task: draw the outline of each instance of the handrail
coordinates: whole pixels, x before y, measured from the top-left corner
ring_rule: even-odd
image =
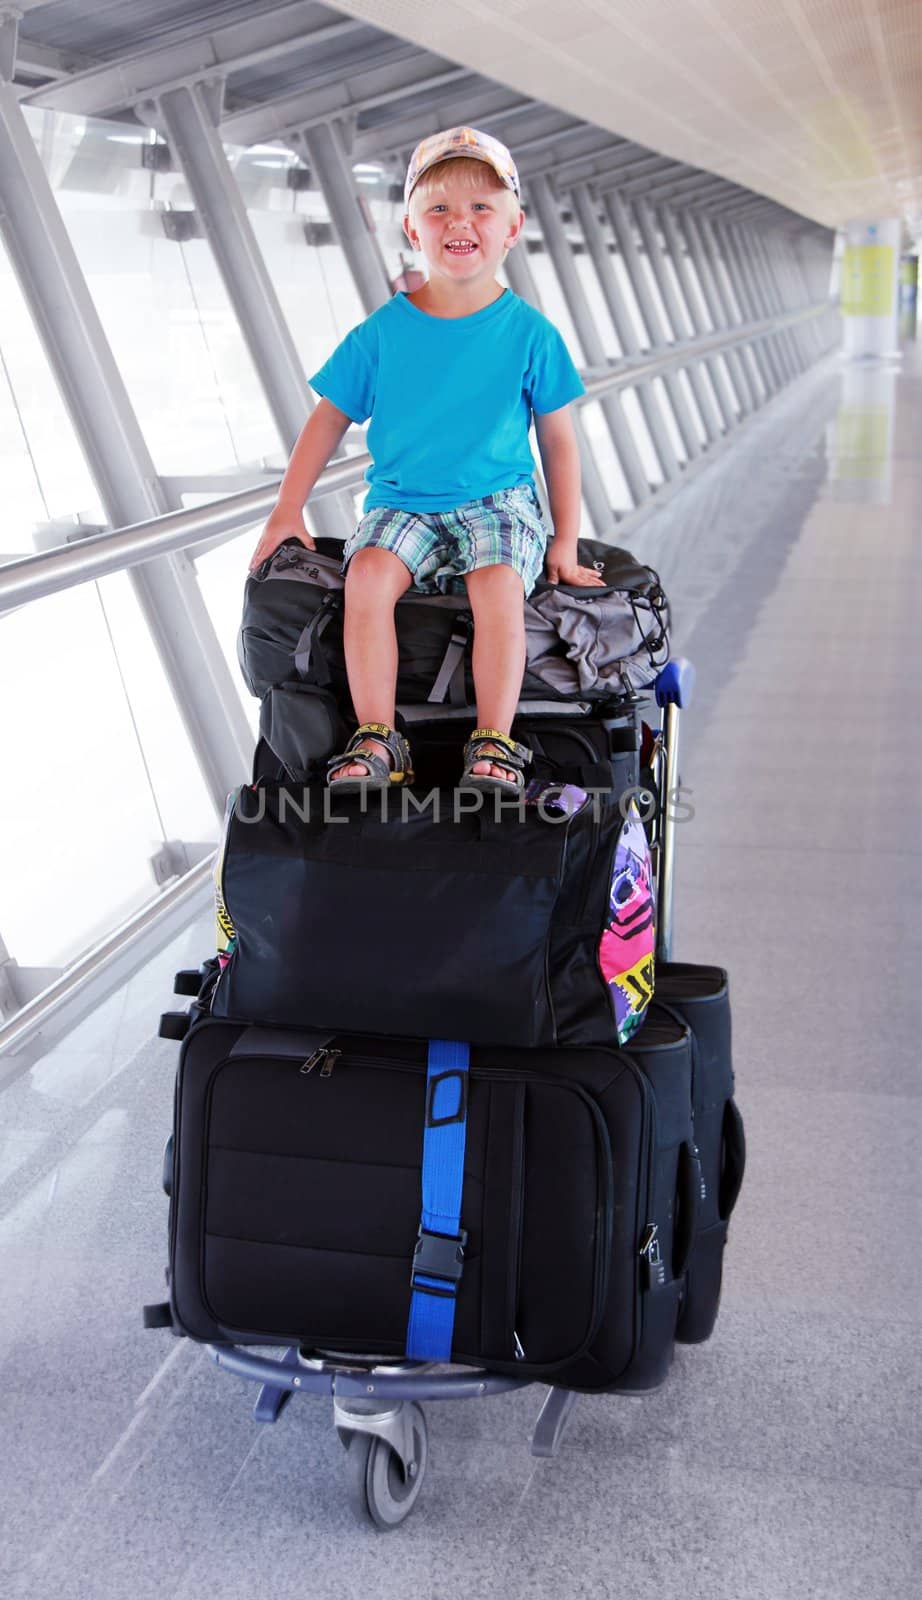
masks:
[[[269,514],[276,502],[276,483],[239,492],[196,508],[174,511],[122,529],[108,531],[0,566],[0,614],[40,598],[182,549],[189,549],[222,535],[233,536]],[[666,370],[719,354],[724,350],[765,338],[783,329],[835,309],[834,302],[825,301],[780,317],[740,325],[728,332],[679,341],[657,354],[622,358],[608,373],[586,378],[586,392],[576,404],[588,404],[611,392],[649,380]],[[330,464],[319,477],[311,493],[311,499],[360,486],[371,458],[366,452]]]
[[[142,934],[158,934],[184,924],[191,910],[207,908],[207,895],[211,885],[216,854],[212,852],[151,900],[144,904],[68,967],[48,986],[0,1024],[0,1057],[17,1052],[40,1033],[44,1025],[92,979],[133,946]]]

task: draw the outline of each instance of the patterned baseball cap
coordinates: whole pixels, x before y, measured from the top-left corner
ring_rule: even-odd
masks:
[[[494,137],[470,127],[461,126],[424,138],[414,149],[409,163],[404,190],[404,200],[407,205],[412,192],[422,175],[434,165],[444,160],[460,157],[465,157],[482,161],[491,167],[505,187],[520,198],[520,184],[516,167],[508,148]]]

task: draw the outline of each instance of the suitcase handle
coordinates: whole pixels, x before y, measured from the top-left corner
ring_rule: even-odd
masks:
[[[741,1115],[734,1101],[730,1098],[725,1105],[722,1133],[721,1161],[718,1200],[719,1217],[726,1222],[734,1208],[741,1188],[745,1168],[746,1152],[744,1129]]]
[[[676,1219],[673,1237],[673,1279],[680,1279],[685,1273],[697,1231],[699,1205],[702,1181],[701,1165],[696,1147],[688,1141],[683,1141],[679,1151],[676,1188]]]

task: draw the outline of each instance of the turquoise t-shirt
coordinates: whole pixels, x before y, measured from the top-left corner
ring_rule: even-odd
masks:
[[[534,462],[528,437],[532,414],[553,412],[585,392],[561,335],[550,321],[508,289],[494,303],[473,314],[455,319],[436,318],[420,310],[400,292],[351,331],[310,381],[312,388],[357,423],[369,422],[367,442],[372,459],[364,510],[385,506],[420,512],[445,511],[502,489],[533,483]]]

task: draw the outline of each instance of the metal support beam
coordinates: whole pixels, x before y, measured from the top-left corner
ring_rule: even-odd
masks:
[[[14,89],[5,82],[0,85],[0,227],[18,279],[110,522],[116,527],[145,520],[169,510],[163,490]],[[226,795],[248,772],[253,736],[188,558],[179,554],[133,571],[131,580],[218,814],[223,814]]]
[[[362,69],[360,59],[349,73],[339,75],[335,81],[296,92],[228,116],[222,122],[222,135],[228,142],[249,145],[287,137],[288,132],[320,123],[331,117],[351,116],[428,92],[437,101],[446,86],[467,81],[473,93],[479,80],[472,71],[426,52],[408,52],[396,59]]]
[[[291,141],[295,148],[304,147],[314,178],[322,191],[334,230],[357,288],[366,315],[377,309],[391,297],[391,287],[382,255],[376,239],[369,229],[369,215],[360,205],[350,164],[347,160],[339,127],[335,124],[317,126],[304,130],[300,137],[293,136]]]
[[[409,113],[355,129],[351,149],[352,158],[357,161],[394,157],[413,148],[419,140],[457,122],[468,122],[479,127],[493,117],[510,116],[521,110],[522,98],[501,86],[485,83],[481,88],[475,79],[460,94],[435,94],[431,107],[420,110],[418,105]],[[535,110],[534,102],[527,102],[527,109]]]
[[[761,275],[773,304],[781,310],[797,309],[806,302],[805,288],[801,276],[795,269],[787,237],[778,229],[767,232],[740,228],[740,235],[748,244],[753,261]],[[817,328],[791,328],[792,343],[804,367],[816,359],[822,351]]]
[[[528,195],[539,222],[546,245],[583,350],[585,362],[590,366],[604,367],[608,360],[589,305],[549,182],[544,175],[535,175],[529,180]],[[650,494],[650,486],[638,451],[617,395],[606,395],[599,403],[626,481],[635,505],[642,503]]]
[[[795,308],[793,303],[789,304],[782,293],[763,247],[765,235],[763,230],[749,229],[735,223],[729,230],[737,239],[741,256],[747,261],[752,280],[760,292],[761,302],[766,308],[762,315],[776,315]],[[806,344],[800,337],[800,330],[789,328],[780,331],[776,343],[789,360],[793,376],[805,369],[810,360]]]
[[[670,274],[659,238],[657,219],[652,209],[645,201],[635,200],[633,204],[634,214],[648,260],[673,330],[673,339],[678,341],[692,336],[693,330],[689,323]],[[700,362],[690,362],[687,369],[689,380],[709,441],[713,443],[721,434],[721,425],[708,387],[703,378]]]
[[[743,320],[759,320],[772,316],[772,309],[766,302],[752,274],[751,266],[734,232],[716,217],[710,223],[719,246],[723,262],[742,312]],[[763,376],[771,392],[777,392],[795,375],[796,369],[789,351],[777,349],[777,339],[762,340],[757,355],[762,367]]]
[[[597,212],[596,204],[584,184],[570,191],[574,208],[623,354],[630,356],[640,354],[641,347],[630,314],[623,302]],[[637,399],[665,480],[673,480],[681,471],[662,413],[658,397],[651,383],[641,383],[636,388]]]
[[[202,84],[169,91],[161,97],[156,108],[146,107],[160,123],[180,161],[242,333],[285,449],[291,451],[312,407],[306,375],[259,248],[237,184],[226,157],[216,126],[220,118],[220,97],[214,85],[210,94]],[[355,522],[351,501],[329,502],[317,506],[312,513],[319,532],[335,537],[346,537]]]
[[[580,454],[582,495],[588,508],[594,532],[602,540],[609,535],[613,519],[611,498],[604,483],[578,411],[574,408],[572,416]],[[542,310],[540,296],[521,241],[508,255],[504,264],[504,270],[513,291],[537,310]]]
[[[597,192],[601,193],[610,188],[616,189],[622,196],[628,197],[639,191],[648,200],[672,198],[690,203],[697,203],[700,198],[714,191],[726,192],[731,188],[725,180],[673,162],[671,171],[665,170],[650,179],[641,176],[636,179],[628,173],[625,183],[614,179],[608,183],[596,185]]]
[[[733,321],[729,306],[713,273],[710,259],[695,217],[691,212],[686,211],[681,214],[681,225],[706,305],[709,317],[715,330],[731,328]],[[740,351],[733,350],[728,352],[726,359],[742,416],[756,409],[759,403],[758,392]]]
[[[706,335],[709,329],[698,298],[698,291],[691,274],[686,256],[686,246],[673,213],[667,206],[658,211],[659,220],[690,319],[692,332],[697,335]],[[714,391],[724,430],[729,430],[737,421],[736,408],[724,370],[719,360],[713,357],[706,363]]]
[[[634,237],[632,220],[627,206],[616,192],[607,192],[603,199],[621,255],[645,323],[651,347],[659,351],[667,348],[668,340],[652,293],[644,275],[643,267]],[[692,460],[701,453],[701,444],[676,372],[664,376],[663,381],[688,458]]]
[[[734,285],[721,254],[718,240],[712,228],[710,219],[704,212],[696,215],[696,222],[703,245],[711,280],[724,311],[724,326],[731,329],[747,321],[745,312],[739,304]],[[740,367],[748,376],[753,403],[758,407],[773,391],[774,385],[764,352],[760,347],[743,346],[739,353]]]
[[[521,161],[517,157],[516,162],[521,177],[525,180],[536,174],[555,174],[564,163],[606,157],[616,149],[620,149],[623,142],[611,135],[603,135],[599,129],[587,124],[574,123],[553,134],[537,136],[530,141],[529,147]],[[584,147],[576,152],[566,148],[567,142],[579,138]],[[521,148],[516,141],[516,152]]]
[[[753,274],[761,286],[764,300],[772,309],[771,314],[781,314],[797,308],[800,303],[796,290],[787,278],[778,256],[782,231],[776,227],[746,226],[737,222],[733,227],[749,260]],[[805,370],[819,353],[804,328],[788,327],[784,332],[784,346],[790,351],[795,367],[800,371]]]
[[[596,189],[610,178],[615,181],[626,173],[640,175],[669,170],[676,165],[671,159],[654,154],[630,142],[612,139],[610,146],[606,146],[602,155],[592,159],[581,157],[561,163],[554,170],[553,177],[558,193],[589,182]]]

